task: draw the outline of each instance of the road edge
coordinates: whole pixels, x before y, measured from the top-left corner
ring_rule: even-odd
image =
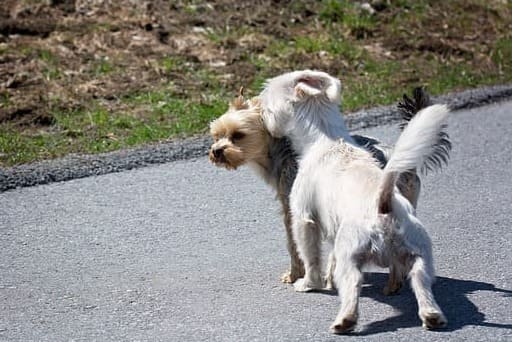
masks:
[[[0,168],[0,192],[22,187],[26,187],[70,180],[128,170],[180,160],[185,160],[205,156],[211,143],[210,136],[195,136],[184,139],[177,139],[157,144],[93,155],[69,155],[62,158],[21,165],[9,168]],[[435,103],[446,103],[454,110],[468,109],[478,107],[512,98],[512,84],[491,86],[450,93],[432,98]],[[393,123],[399,120],[399,113],[394,105],[360,110],[345,117],[347,125],[351,131]]]

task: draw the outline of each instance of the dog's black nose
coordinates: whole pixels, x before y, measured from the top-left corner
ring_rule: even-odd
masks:
[[[223,152],[223,148],[216,148],[212,150],[212,152],[215,158],[218,158],[222,156]]]

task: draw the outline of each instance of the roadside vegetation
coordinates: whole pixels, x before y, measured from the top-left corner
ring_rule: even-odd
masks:
[[[0,9],[0,166],[9,166],[76,153],[97,153],[206,132],[208,122],[222,113],[241,85],[249,95],[256,95],[265,79],[286,71],[308,68],[324,70],[339,77],[343,83],[343,105],[345,113],[377,105],[394,103],[404,93],[421,84],[434,94],[486,85],[512,82],[512,2],[500,0],[392,0],[370,1],[373,6],[370,11],[363,9],[358,1],[329,0],[315,1],[226,0],[210,1],[65,1],[5,0]]]

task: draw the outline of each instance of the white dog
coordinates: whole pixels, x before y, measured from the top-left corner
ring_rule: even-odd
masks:
[[[419,306],[419,316],[427,329],[442,327],[447,322],[432,293],[431,285],[435,277],[430,239],[422,224],[415,216],[413,205],[397,190],[396,183],[399,175],[419,167],[430,157],[442,131],[448,112],[447,106],[434,105],[420,111],[411,121],[399,138],[385,168],[381,169],[370,153],[357,145],[348,134],[339,110],[341,86],[339,81],[325,73],[307,70],[288,73],[269,80],[261,95],[265,123],[270,133],[277,137],[286,136],[290,138],[294,149],[299,156],[299,170],[291,191],[290,200],[293,231],[299,254],[304,262],[305,276],[295,282],[294,287],[300,292],[323,288],[320,243],[323,237],[333,243],[335,260],[334,280],[340,292],[342,303],[339,313],[331,327],[333,333],[344,333],[354,330],[358,316],[358,300],[363,278],[361,268],[368,263],[390,268],[390,279],[402,280],[408,275]],[[394,292],[400,288],[402,282],[389,283],[385,292]]]

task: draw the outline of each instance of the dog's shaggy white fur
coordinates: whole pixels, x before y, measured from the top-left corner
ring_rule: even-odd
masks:
[[[354,330],[358,316],[358,300],[363,278],[361,269],[364,265],[372,263],[390,269],[390,282],[384,292],[392,293],[399,289],[404,278],[408,275],[419,306],[419,315],[425,327],[430,329],[444,326],[447,321],[435,300],[431,288],[435,277],[430,239],[422,224],[415,216],[414,206],[397,190],[396,183],[399,175],[419,167],[434,153],[433,148],[437,143],[449,111],[445,105],[434,105],[420,111],[411,121],[399,138],[385,168],[381,169],[371,154],[354,143],[346,129],[339,111],[341,86],[339,81],[326,73],[307,70],[288,73],[269,80],[261,96],[264,120],[267,128],[275,136],[288,136],[299,159],[299,170],[290,195],[293,235],[305,267],[305,276],[294,283],[296,291],[306,291],[323,288],[320,243],[323,237],[333,243],[335,260],[334,280],[340,292],[342,303],[339,313],[331,327],[333,333],[344,333]]]

